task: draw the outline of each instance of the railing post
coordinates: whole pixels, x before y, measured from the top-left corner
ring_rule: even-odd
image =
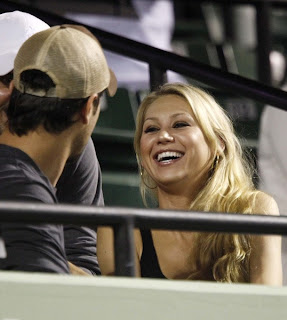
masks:
[[[270,14],[271,6],[269,1],[262,1],[255,4],[256,10],[256,17],[257,37],[258,41],[257,46],[257,68],[258,80],[263,83],[267,85],[271,85],[271,72],[270,59],[269,57],[271,49],[271,37]]]
[[[150,63],[149,65],[150,83],[150,88],[151,90],[155,90],[158,86],[162,85],[167,82],[167,77],[166,70],[161,68],[156,65]]]
[[[135,257],[134,234],[134,222],[131,217],[126,219],[120,224],[114,226],[114,233],[115,267],[115,275],[120,276],[124,276],[133,277],[136,275],[135,270]]]

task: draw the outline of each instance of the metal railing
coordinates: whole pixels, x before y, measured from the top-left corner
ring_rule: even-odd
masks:
[[[80,205],[60,205],[34,204],[15,202],[0,202],[0,223],[32,223],[34,224],[43,223],[85,225],[93,228],[103,225],[112,227],[114,231],[114,239],[116,275],[123,276],[135,276],[134,243],[133,228],[150,229],[160,229],[190,231],[235,233],[287,235],[287,216],[250,215],[223,213],[215,213],[168,210],[112,207],[78,206]]]

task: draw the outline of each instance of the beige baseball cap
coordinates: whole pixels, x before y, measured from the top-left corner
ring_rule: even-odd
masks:
[[[14,84],[17,90],[37,96],[54,97],[65,99],[75,99],[88,97],[92,94],[101,92],[107,88],[109,95],[113,96],[117,89],[117,81],[113,71],[109,68],[101,46],[95,36],[83,26],[73,25],[61,25],[36,33],[25,42],[21,47],[15,59],[14,66]],[[21,72],[32,69],[41,71],[45,73],[51,78],[55,85],[55,87],[44,93],[43,91],[27,90],[21,80]]]

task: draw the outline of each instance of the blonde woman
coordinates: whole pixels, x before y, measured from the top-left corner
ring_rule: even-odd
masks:
[[[277,204],[272,197],[255,189],[252,180],[252,175],[242,153],[240,144],[234,133],[231,122],[223,110],[212,97],[202,90],[189,85],[176,83],[165,85],[145,98],[138,111],[134,144],[141,176],[141,192],[146,205],[149,195],[156,200],[158,208],[163,209],[238,213],[243,214],[262,214],[279,215]],[[258,283],[272,285],[282,285],[281,248],[281,237],[273,236],[212,233],[202,233],[161,230],[135,230],[136,263],[138,276],[175,279],[206,280],[224,282],[237,282]],[[98,236],[98,256],[102,274],[114,274],[112,234],[108,228],[100,228]]]

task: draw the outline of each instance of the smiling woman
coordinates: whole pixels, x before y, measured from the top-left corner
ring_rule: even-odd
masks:
[[[139,146],[140,152],[138,153],[142,174],[146,173],[158,187],[157,189],[159,204],[160,208],[165,208],[165,193],[176,195],[181,197],[182,201],[177,205],[178,209],[185,209],[189,207],[191,194],[197,194],[203,183],[208,177],[208,172],[211,166],[211,152],[203,133],[196,121],[193,113],[187,102],[182,97],[175,95],[166,95],[160,97],[150,104],[145,113],[143,120]]]
[[[138,111],[134,144],[141,176],[141,193],[147,206],[149,197],[155,199],[159,209],[188,210],[219,212],[227,212],[237,214],[279,214],[276,202],[268,195],[255,189],[252,180],[252,172],[248,163],[244,158],[240,144],[234,133],[232,124],[222,108],[214,100],[210,95],[198,88],[188,85],[176,83],[164,85],[158,90],[148,95],[143,101]],[[225,282],[247,282],[280,285],[282,281],[281,250],[281,238],[277,236],[252,236],[248,235],[150,230],[135,230],[137,274],[143,277],[158,277],[174,279],[207,280]],[[110,230],[104,228],[99,231],[99,261],[103,274],[112,274],[114,270],[112,234]]]

